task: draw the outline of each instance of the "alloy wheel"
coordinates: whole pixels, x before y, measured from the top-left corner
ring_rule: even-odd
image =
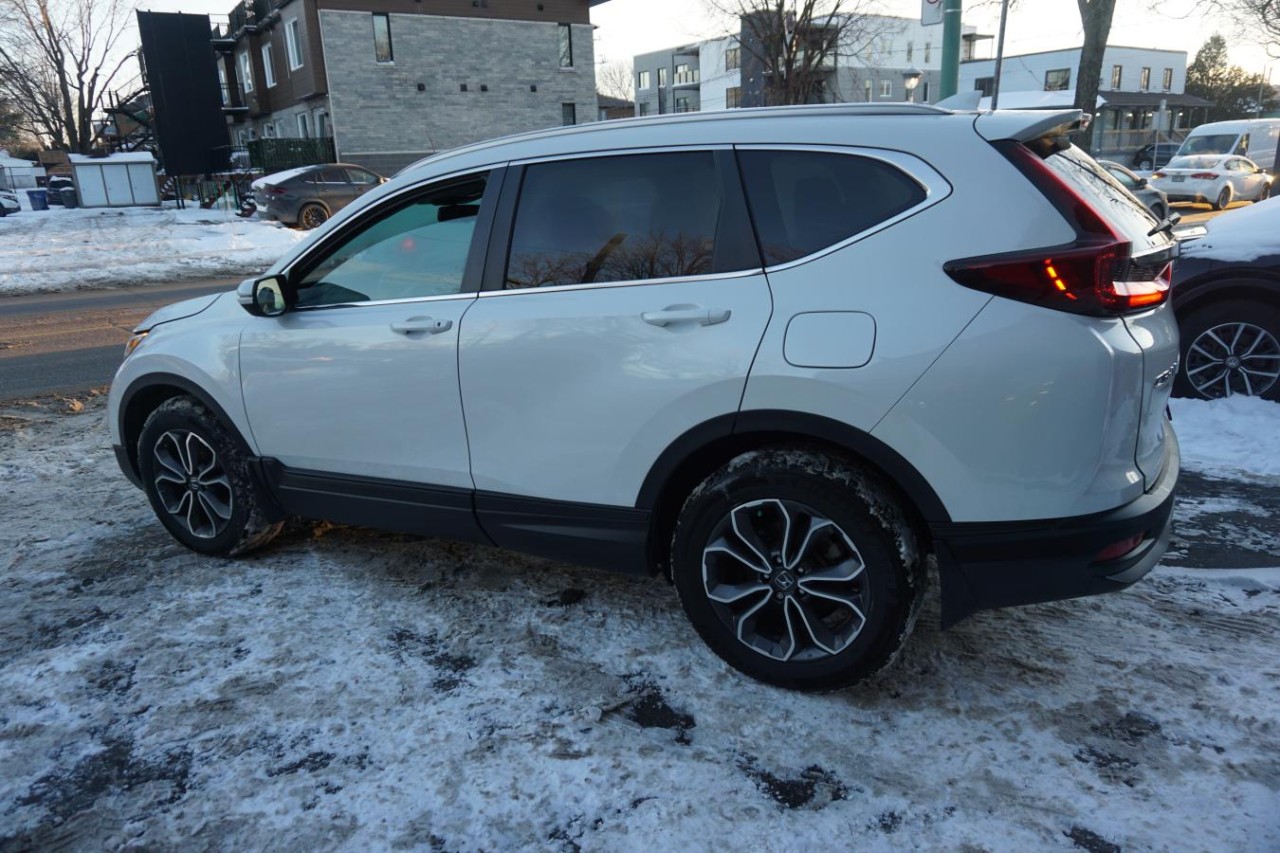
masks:
[[[1280,341],[1264,328],[1245,322],[1233,322],[1214,326],[1204,331],[1192,342],[1187,351],[1186,377],[1194,390],[1205,398],[1219,398],[1235,394],[1260,395],[1267,393],[1280,379]]]
[[[326,221],[328,217],[324,210],[314,205],[310,205],[302,210],[302,223],[306,229],[310,230],[320,226]]]
[[[863,558],[849,536],[834,522],[799,502],[769,498],[743,503],[733,508],[713,529],[703,553],[702,576],[704,591],[717,616],[739,641],[761,655],[780,661],[813,661],[841,653],[853,643],[866,624],[871,602]]]
[[[156,492],[165,510],[194,536],[203,539],[212,539],[224,530],[231,519],[233,507],[233,494],[230,480],[213,448],[196,433],[188,430],[171,430],[162,434],[154,445],[153,454],[156,464],[154,478]]]

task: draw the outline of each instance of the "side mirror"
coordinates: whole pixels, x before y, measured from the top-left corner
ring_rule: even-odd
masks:
[[[1149,182],[1147,178],[1143,177],[1139,177],[1136,182],[1136,188],[1143,188],[1147,186]]]
[[[252,315],[272,317],[282,315],[287,309],[287,302],[284,291],[284,279],[280,276],[270,276],[259,280],[247,280],[238,287],[237,292],[241,306]]]

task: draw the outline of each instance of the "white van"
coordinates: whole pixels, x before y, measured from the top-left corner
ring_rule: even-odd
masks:
[[[1280,145],[1280,119],[1243,119],[1204,124],[1193,129],[1181,145],[1175,156],[1202,154],[1235,154],[1247,157],[1265,171],[1275,173],[1277,164],[1277,150]]]

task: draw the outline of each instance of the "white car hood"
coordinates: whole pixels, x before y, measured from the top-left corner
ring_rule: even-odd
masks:
[[[231,294],[224,293],[206,295],[189,299],[166,306],[155,311],[136,326],[135,332],[147,331],[161,324],[193,316],[204,311],[220,298]]]

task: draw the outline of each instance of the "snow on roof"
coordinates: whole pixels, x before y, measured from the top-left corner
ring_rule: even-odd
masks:
[[[129,152],[125,153],[116,153],[101,157],[77,154],[68,154],[69,159],[72,164],[95,164],[118,163],[156,163],[155,157],[149,152]]]
[[[313,168],[312,164],[279,172],[263,176],[253,181],[251,185],[253,189],[258,190],[263,186],[268,184],[275,185],[279,184],[305,172]]]
[[[0,157],[0,167],[13,169],[22,168],[33,168],[37,165],[30,161],[9,157]]]

